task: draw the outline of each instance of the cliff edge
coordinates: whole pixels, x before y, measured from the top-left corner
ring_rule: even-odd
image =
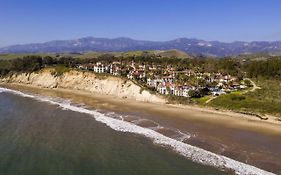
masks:
[[[153,94],[146,90],[142,90],[141,87],[132,82],[133,81],[123,79],[119,77],[107,76],[102,76],[89,72],[85,72],[74,70],[68,71],[70,72],[65,72],[61,75],[56,75],[54,69],[44,69],[38,72],[27,73],[13,74],[12,76],[3,78],[1,81],[5,83],[11,83],[28,84],[45,88],[60,88],[78,90],[94,93],[115,96],[115,97],[133,99],[139,101],[155,103],[166,103],[166,100],[160,96]]]

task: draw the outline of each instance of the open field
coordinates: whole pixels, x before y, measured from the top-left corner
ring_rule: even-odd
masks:
[[[209,106],[228,109],[238,111],[248,111],[255,112],[263,114],[271,114],[277,116],[281,118],[281,81],[279,80],[270,80],[264,79],[258,78],[260,79],[255,79],[253,80],[257,85],[261,87],[261,89],[258,89],[252,92],[249,92],[245,94],[238,93],[234,94],[229,94],[223,95],[215,99],[208,104]]]

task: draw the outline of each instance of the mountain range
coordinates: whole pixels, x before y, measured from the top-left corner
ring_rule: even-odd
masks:
[[[16,45],[9,46],[0,48],[0,53],[51,53],[74,52],[87,52],[91,51],[104,52],[121,52],[137,50],[168,50],[175,49],[180,50],[192,55],[203,55],[219,57],[230,56],[234,56],[242,54],[253,54],[260,53],[277,54],[281,54],[281,41],[268,42],[266,41],[242,42],[240,41],[228,43],[216,41],[208,41],[196,39],[180,38],[174,40],[166,41],[152,41],[136,40],[122,37],[113,39],[102,38],[88,37],[72,40],[57,40],[43,43],[39,43]]]

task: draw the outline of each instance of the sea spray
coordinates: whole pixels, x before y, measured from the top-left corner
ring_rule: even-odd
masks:
[[[154,143],[157,144],[170,147],[171,148],[178,153],[198,163],[211,166],[216,167],[220,169],[227,169],[235,171],[236,174],[241,175],[272,175],[273,173],[269,172],[247,164],[240,162],[224,156],[215,154],[211,152],[176,140],[163,135],[151,129],[141,127],[129,122],[116,119],[106,116],[106,115],[94,110],[90,110],[85,108],[76,106],[70,103],[70,101],[64,100],[66,101],[44,97],[22,93],[22,92],[4,88],[0,88],[0,92],[7,92],[29,98],[32,98],[43,102],[47,102],[58,106],[63,109],[74,111],[76,112],[88,114],[92,116],[98,121],[105,124],[111,128],[117,131],[132,133],[142,135],[153,140]]]

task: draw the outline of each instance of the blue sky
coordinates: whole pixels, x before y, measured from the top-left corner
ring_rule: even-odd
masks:
[[[6,46],[6,45],[48,41],[56,39],[72,39],[89,36],[112,38],[119,37],[128,37],[136,39],[164,41],[180,37],[196,38],[208,40],[216,40],[228,42],[239,40],[245,41],[262,40],[281,40],[281,0],[98,0],[0,0],[0,46]]]

